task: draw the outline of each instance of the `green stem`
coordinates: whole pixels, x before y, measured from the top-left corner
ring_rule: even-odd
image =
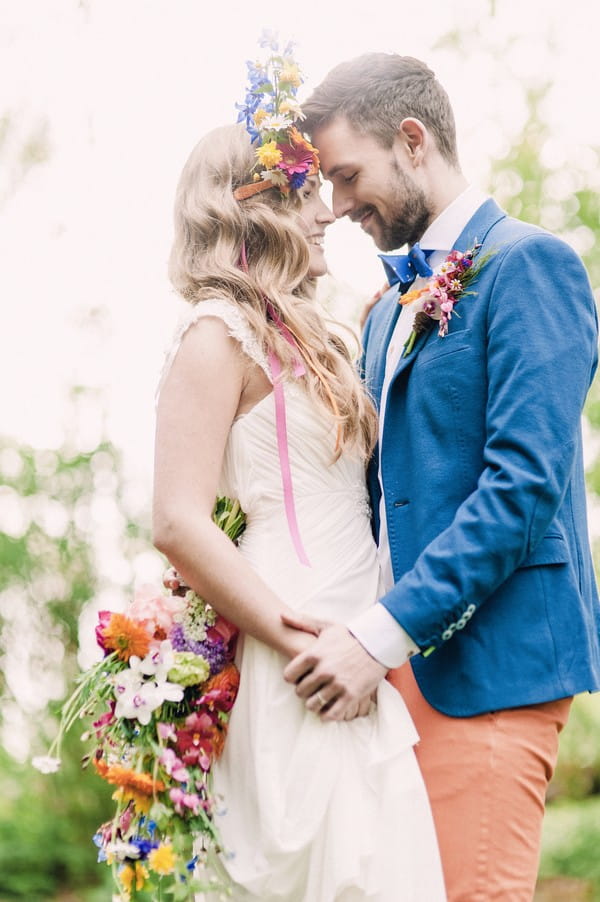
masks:
[[[404,346],[404,351],[402,356],[406,357],[410,354],[413,349],[417,335],[416,331],[413,330],[411,333]]]

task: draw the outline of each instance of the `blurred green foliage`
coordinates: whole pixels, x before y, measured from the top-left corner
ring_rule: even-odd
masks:
[[[564,799],[548,806],[544,826],[542,855],[540,867],[540,884],[546,879],[561,876],[576,878],[580,881],[581,893],[577,898],[600,902],[600,796],[596,795],[583,800],[576,801]],[[567,898],[566,893],[561,900]]]
[[[574,700],[568,723],[561,736],[559,756],[554,777],[549,787],[548,800],[558,802],[567,799],[578,800],[593,795],[600,795],[600,694],[585,694],[579,696]]]
[[[108,817],[110,810],[110,789],[99,778],[89,774],[82,775],[80,762],[82,747],[79,736],[73,732],[63,747],[63,763],[60,773],[53,775],[43,775],[32,769],[29,763],[19,764],[0,748],[0,790],[2,797],[0,812],[0,901],[25,900],[29,902],[45,902],[56,897],[63,888],[82,891],[95,886],[104,888],[103,902],[110,899],[110,873],[96,864],[96,851],[91,839],[97,828]]]
[[[97,510],[109,498],[119,516],[112,517],[120,528],[119,546],[127,558],[150,546],[148,526],[127,516],[122,496],[121,462],[118,452],[108,441],[85,453],[66,447],[56,451],[34,449],[6,440],[0,442],[0,504],[4,504],[4,532],[0,533],[0,644],[3,674],[0,725],[5,747],[17,749],[14,756],[0,745],[0,902],[19,899],[29,902],[48,902],[66,888],[77,893],[77,900],[93,899],[96,889],[104,901],[110,898],[110,871],[96,864],[96,851],[91,838],[100,824],[111,816],[110,787],[94,775],[82,772],[81,759],[85,749],[75,729],[64,743],[60,773],[42,776],[27,761],[21,762],[22,753],[44,753],[56,731],[59,700],[69,691],[79,668],[77,663],[79,614],[102,586],[96,568]]]

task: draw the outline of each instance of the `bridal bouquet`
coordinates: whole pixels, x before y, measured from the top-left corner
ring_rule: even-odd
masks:
[[[93,839],[99,850],[98,860],[111,866],[121,900],[167,898],[181,902],[210,887],[197,876],[202,860],[220,846],[213,819],[216,803],[210,788],[211,765],[223,749],[229,715],[237,693],[239,677],[233,658],[237,630],[170,572],[163,589],[141,586],[125,613],[101,611],[95,635],[105,657],[79,677],[77,688],[63,707],[59,731],[48,756],[33,759],[34,766],[47,773],[59,770],[61,737],[82,717],[93,717],[92,728],[82,739],[93,740],[93,747],[83,763],[91,762],[98,775],[114,787],[115,810],[112,818],[100,826]],[[238,503],[219,497],[212,518],[234,542],[245,528],[245,517]]]

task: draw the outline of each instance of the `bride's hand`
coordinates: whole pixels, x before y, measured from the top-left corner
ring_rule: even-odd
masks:
[[[292,628],[298,631],[310,634],[316,637],[320,634],[323,629],[330,625],[330,621],[322,620],[307,615],[299,614],[289,614],[283,613],[281,617],[282,622],[287,626]]]
[[[281,620],[284,625],[294,631],[290,636],[289,647],[289,656],[291,660],[303,652],[308,650],[323,629],[330,625],[329,621],[322,620],[307,615],[294,613],[281,613]]]
[[[285,651],[291,662],[297,655],[309,650],[310,646],[316,641],[315,634],[311,631],[306,630],[293,627],[290,631],[285,646]],[[287,627],[292,625],[286,623]]]
[[[376,705],[376,694],[372,693],[371,695],[366,696],[358,702],[357,701],[355,711],[351,708],[345,713],[344,718],[345,721],[349,721],[358,717],[368,716],[374,703]]]

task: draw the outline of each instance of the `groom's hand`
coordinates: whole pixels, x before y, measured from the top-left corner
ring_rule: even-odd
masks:
[[[342,624],[333,624],[324,628],[311,646],[292,660],[284,670],[284,678],[291,683],[295,683],[298,696],[306,701],[306,707],[317,713],[321,712],[322,720],[347,720],[360,702],[370,696],[387,673],[387,668],[373,658]]]

